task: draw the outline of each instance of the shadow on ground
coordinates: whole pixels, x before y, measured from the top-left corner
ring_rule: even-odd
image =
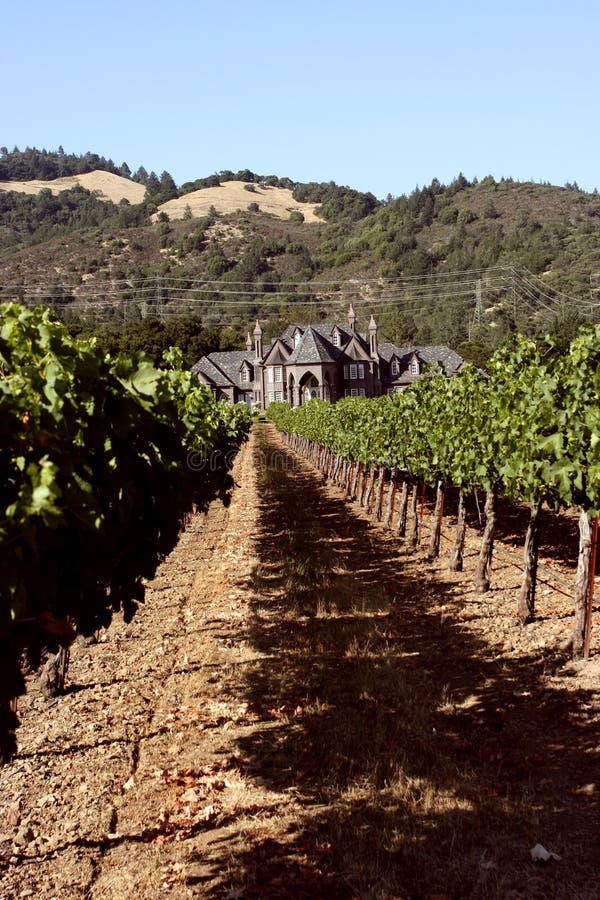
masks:
[[[254,831],[230,860],[232,882],[239,885],[240,897],[507,898],[597,898],[598,802],[598,728],[586,692],[557,692],[548,687],[543,675],[565,661],[532,656],[508,661],[464,628],[456,614],[464,600],[459,581],[403,551],[399,541],[357,516],[336,491],[327,489],[318,475],[291,452],[282,472],[282,445],[269,426],[260,426],[257,441],[261,505],[251,626],[247,639],[268,657],[229,675],[228,689],[250,703],[265,725],[239,736],[237,762],[248,777],[267,784],[290,800],[291,813]],[[534,865],[528,851],[538,842],[561,855],[560,862]],[[277,454],[277,465],[269,465],[270,453]]]

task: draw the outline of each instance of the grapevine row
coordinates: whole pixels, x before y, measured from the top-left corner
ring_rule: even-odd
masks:
[[[170,350],[164,368],[157,368],[142,354],[111,358],[93,341],[77,341],[41,307],[31,311],[12,303],[0,308],[0,571],[0,757],[14,751],[15,699],[25,689],[19,663],[23,651],[37,665],[42,648],[67,648],[76,633],[90,635],[110,623],[113,613],[120,609],[128,620],[144,597],[143,579],[152,577],[160,560],[172,549],[187,515],[226,489],[230,459],[249,429],[247,408],[219,403],[183,368],[180,351]]]
[[[486,374],[470,366],[451,380],[435,374],[421,380],[402,393],[373,399],[347,398],[333,405],[315,399],[293,411],[287,404],[270,404],[268,414],[272,422],[297,445],[300,438],[305,441],[304,451],[318,455],[325,450],[333,461],[330,473],[355,496],[360,472],[382,493],[387,482],[391,494],[399,477],[403,482],[400,517],[406,517],[406,503],[416,504],[417,484],[421,481],[436,487],[437,501],[430,550],[432,556],[439,554],[439,530],[445,490],[450,484],[459,490],[458,524],[451,560],[452,568],[461,568],[465,529],[464,494],[480,487],[486,491],[485,522],[476,580],[478,591],[489,589],[497,498],[530,504],[531,514],[525,546],[525,565],[518,610],[521,622],[531,621],[535,613],[535,589],[541,506],[579,508],[580,548],[574,600],[573,651],[576,656],[584,652],[590,625],[590,519],[600,516],[600,327],[584,329],[564,352],[549,342],[540,343],[515,335],[494,354]]]

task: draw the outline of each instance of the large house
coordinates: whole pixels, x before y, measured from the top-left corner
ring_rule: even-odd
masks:
[[[213,352],[201,359],[191,368],[201,383],[210,386],[216,398],[245,403],[264,409],[273,401],[287,401],[295,407],[314,397],[334,401],[346,396],[372,397],[400,391],[429,371],[439,371],[449,377],[455,374],[463,364],[462,357],[446,346],[416,346],[400,348],[391,343],[378,343],[376,322],[372,315],[365,335],[357,332],[355,312],[350,304],[347,323],[304,325],[290,325],[281,335],[264,347],[262,329],[257,321],[252,340],[249,332],[245,351]]]

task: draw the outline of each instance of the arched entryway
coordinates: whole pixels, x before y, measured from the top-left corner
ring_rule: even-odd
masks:
[[[304,404],[312,399],[316,399],[320,398],[320,386],[318,380],[312,373],[309,373],[300,381],[299,390],[300,397],[299,398],[300,404]]]

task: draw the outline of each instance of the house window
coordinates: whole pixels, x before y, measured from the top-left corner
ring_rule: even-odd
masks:
[[[296,331],[293,339],[294,347],[297,347],[300,341],[301,336],[301,332],[300,331]]]
[[[418,360],[414,359],[413,359],[410,364],[410,368],[409,370],[411,375],[419,375],[420,373],[420,368]]]
[[[393,359],[391,363],[391,372],[392,376],[397,376],[398,374],[398,364],[397,360]]]
[[[340,334],[337,330],[333,332],[332,338],[332,342],[334,346],[339,347],[340,345]]]
[[[249,371],[248,367],[244,366],[241,371],[241,381],[244,383],[248,383],[250,379],[249,375]]]
[[[344,378],[351,380],[364,379],[364,364],[350,364],[344,366]]]
[[[283,402],[284,397],[283,395],[283,391],[276,391],[275,390],[274,395],[275,402]]]
[[[268,368],[268,383],[273,384],[271,383],[280,382],[283,380],[282,370],[282,366],[272,366]]]
[[[274,402],[275,400],[275,392],[273,391],[269,391],[268,394],[268,399],[269,403]]]

